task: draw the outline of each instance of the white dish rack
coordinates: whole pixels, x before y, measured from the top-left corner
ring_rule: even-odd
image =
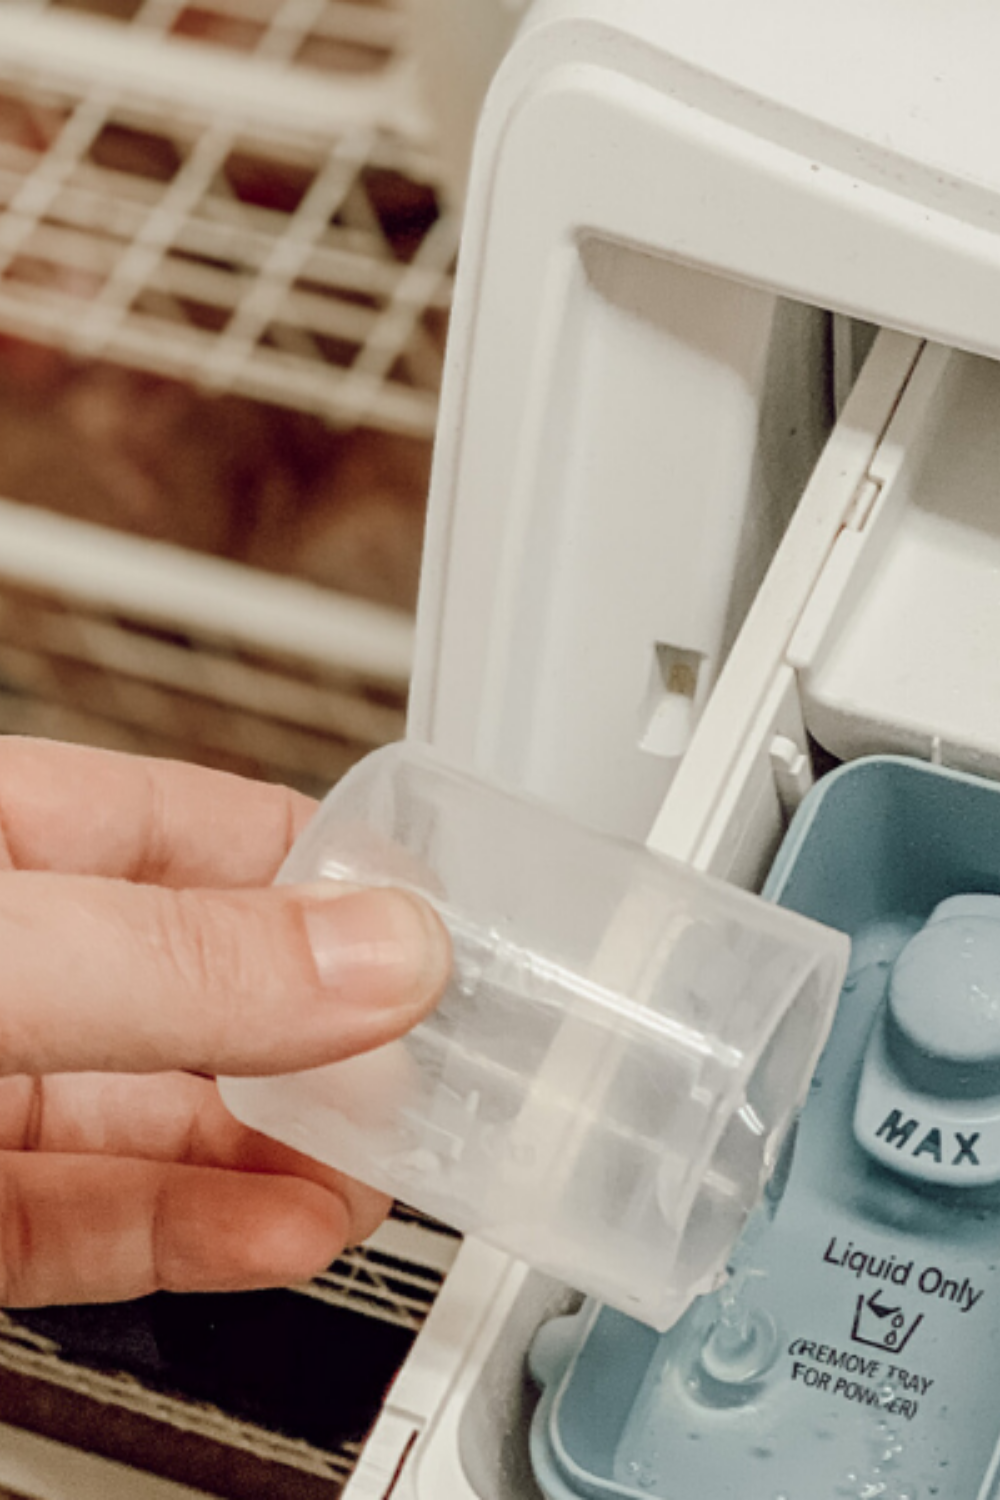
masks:
[[[131,0],[15,0],[0,9],[0,332],[65,352],[316,415],[339,430],[363,426],[430,442],[435,423],[443,325],[450,302],[457,219],[445,210],[421,225],[403,252],[388,239],[371,199],[372,182],[407,178],[437,196],[442,176],[421,107],[404,15],[393,6],[356,0]],[[11,495],[0,506],[1,727],[214,759],[316,788],[328,785],[360,752],[401,734],[412,648],[412,621],[405,612],[137,537],[27,510]],[[247,201],[234,189],[234,176],[284,179],[277,201]]]

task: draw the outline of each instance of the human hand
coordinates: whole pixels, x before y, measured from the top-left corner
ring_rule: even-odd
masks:
[[[238,1124],[222,1106],[212,1075],[274,1073],[316,1066],[388,1042],[414,1025],[441,996],[450,961],[447,939],[431,910],[402,892],[269,886],[292,841],[313,811],[309,800],[289,791],[189,766],[48,743],[0,738],[0,1307],[120,1300],[159,1290],[220,1290],[287,1284],[318,1273],[349,1243],[370,1233],[389,1206],[382,1196]]]

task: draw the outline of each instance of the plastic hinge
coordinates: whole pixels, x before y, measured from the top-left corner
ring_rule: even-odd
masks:
[[[882,482],[867,474],[857,488],[844,518],[844,528],[858,532],[863,530],[873,511],[882,489]]]
[[[792,816],[813,784],[812,768],[808,752],[788,735],[778,734],[771,739],[769,753],[778,800],[786,816]]]

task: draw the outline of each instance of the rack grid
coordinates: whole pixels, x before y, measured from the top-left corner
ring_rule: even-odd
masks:
[[[337,1495],[357,1464],[362,1444],[356,1437],[322,1443],[234,1414],[209,1400],[153,1384],[106,1358],[80,1361],[57,1337],[33,1327],[24,1315],[0,1313],[0,1392],[4,1397],[5,1418],[64,1442],[77,1438],[86,1449],[211,1491],[245,1500],[286,1495],[316,1500]],[[388,1220],[365,1245],[347,1252],[321,1277],[281,1295],[340,1308],[411,1336],[421,1328],[458,1250],[458,1237],[427,1220],[416,1220],[403,1209]],[[329,1350],[327,1358],[350,1360],[350,1350]]]
[[[404,14],[388,4],[345,0],[15,0],[0,10],[0,334],[60,352],[182,382],[212,397],[242,398],[314,416],[341,434],[361,428],[431,443],[457,234],[415,85]],[[125,748],[180,753],[316,788],[329,783],[360,752],[401,733],[413,622],[401,609],[367,606],[285,580],[298,646],[281,650],[246,618],[271,582],[245,566],[237,583],[199,565],[207,561],[138,537],[71,534],[80,551],[79,575],[48,582],[36,565],[27,580],[9,562],[6,521],[23,537],[33,524],[9,504],[0,519],[2,727],[86,737]],[[359,670],[357,643],[367,633],[395,643],[377,671]],[[122,608],[120,579],[137,570],[156,578],[147,595]],[[100,603],[84,575],[100,555],[116,558]],[[250,604],[226,619],[210,595],[234,599],[241,588]]]

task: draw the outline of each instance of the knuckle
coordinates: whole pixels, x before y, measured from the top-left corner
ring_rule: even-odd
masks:
[[[9,1007],[0,1003],[0,1077],[7,1077],[24,1073],[30,1065],[30,1048],[23,1023],[18,1024]]]
[[[171,1286],[169,1271],[169,1259],[167,1253],[169,1217],[169,1174],[161,1173],[153,1194],[150,1210],[149,1233],[148,1237],[149,1279],[151,1288],[155,1290],[169,1290]]]
[[[165,896],[157,903],[158,922],[152,936],[155,947],[169,966],[184,991],[201,994],[216,987],[222,977],[226,956],[215,921],[203,901],[187,892],[179,892],[171,897]]]
[[[246,997],[245,959],[241,955],[239,924],[226,918],[216,905],[194,892],[159,893],[153,923],[145,936],[152,947],[170,1008],[179,1018],[188,1016],[192,1020],[191,1041],[210,1050],[228,1034]]]
[[[171,841],[168,810],[161,783],[149,763],[139,760],[135,763],[137,772],[142,780],[143,794],[134,800],[140,822],[134,844],[131,868],[125,872],[128,879],[157,883],[164,879],[171,863]]]
[[[34,1251],[31,1216],[17,1172],[0,1171],[0,1307],[22,1305],[24,1301],[24,1282],[28,1269],[33,1265]]]
[[[185,891],[164,894],[157,906],[156,930],[150,938],[157,948],[171,1009],[193,1021],[189,1035],[193,1054],[186,1065],[214,1070],[209,1060],[240,1050],[256,1032],[259,1017],[277,1007],[289,990],[289,970],[296,967],[294,936],[281,909],[268,910],[236,893]]]
[[[224,902],[194,891],[158,892],[155,926],[148,935],[159,956],[183,992],[197,997],[243,987],[247,967],[244,952],[246,934],[245,925]]]

